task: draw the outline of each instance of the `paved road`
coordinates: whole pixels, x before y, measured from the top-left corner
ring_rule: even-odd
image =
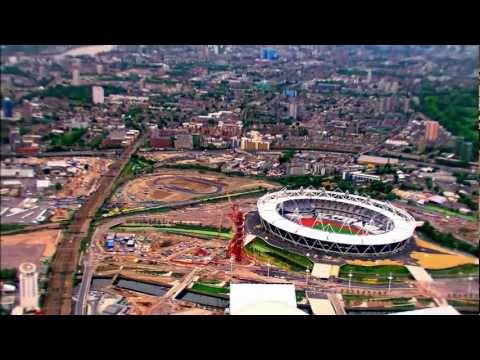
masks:
[[[87,250],[84,260],[84,267],[81,285],[77,297],[77,302],[75,308],[74,315],[84,315],[86,308],[86,304],[88,297],[90,286],[95,269],[95,266],[92,255],[90,250]]]

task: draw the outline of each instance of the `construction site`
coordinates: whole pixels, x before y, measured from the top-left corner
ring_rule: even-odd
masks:
[[[231,193],[240,192],[262,187],[266,189],[272,189],[278,186],[262,180],[258,180],[240,177],[227,176],[219,173],[203,171],[185,170],[175,170],[163,169],[156,173],[135,178],[122,186],[116,191],[111,200],[111,203],[123,207],[133,207],[140,206],[146,203],[150,204],[154,203],[165,204],[184,201],[209,196]]]
[[[99,187],[102,174],[107,173],[109,168],[112,163],[113,159],[94,157],[69,157],[65,158],[45,157],[32,157],[28,158],[17,158],[7,163],[2,163],[1,176],[7,179],[2,181],[1,188],[2,204],[0,208],[0,218],[3,223],[36,224],[46,221],[59,222],[68,220],[74,211],[78,210],[86,198],[93,194]]]
[[[33,263],[38,267],[42,261],[49,261],[55,253],[58,244],[62,238],[62,230],[41,230],[30,232],[11,235],[2,235],[0,240],[1,252],[1,260],[2,268],[17,268],[23,262],[27,261]]]
[[[250,197],[215,203],[206,203],[159,213],[131,215],[102,221],[93,235],[90,250],[90,262],[93,266],[86,285],[77,289],[75,299],[80,305],[79,311],[84,314],[181,315],[223,315],[230,308],[230,284],[252,283],[278,284],[295,283],[298,309],[313,315],[316,302],[331,301],[335,314],[368,310],[381,312],[433,308],[439,305],[438,296],[453,297],[448,281],[457,281],[459,289],[465,287],[461,279],[455,277],[435,285],[441,289],[432,291],[431,279],[444,276],[441,269],[452,275],[460,267],[467,271],[478,270],[478,258],[446,249],[417,237],[408,254],[394,259],[360,260],[348,260],[327,256],[319,258],[297,254],[262,244],[243,224],[243,215],[256,210],[258,198]],[[316,269],[322,266],[328,268],[328,276]],[[417,286],[419,280],[422,285],[426,278],[428,285]],[[389,273],[394,275],[390,285],[388,278]],[[426,276],[416,268],[428,271]],[[299,266],[290,266],[294,261]]]

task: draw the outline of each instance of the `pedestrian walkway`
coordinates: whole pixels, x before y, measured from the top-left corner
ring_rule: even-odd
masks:
[[[410,273],[416,281],[427,283],[433,282],[433,280],[426,270],[424,268],[416,266],[408,265],[406,265],[406,267],[409,271]]]

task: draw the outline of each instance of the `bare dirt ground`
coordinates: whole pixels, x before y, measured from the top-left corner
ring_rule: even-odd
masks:
[[[158,173],[133,179],[119,189],[112,199],[112,202],[126,204],[129,206],[136,206],[143,202],[156,201],[164,203],[171,202],[184,201],[203,196],[246,191],[260,186],[271,189],[277,186],[265,181],[239,177],[232,177],[213,172],[203,172],[187,170],[182,171],[176,170],[163,170]]]
[[[60,230],[43,230],[34,232],[12,235],[1,236],[0,245],[1,243],[1,264],[3,268],[18,267],[23,262],[32,262],[39,265],[42,257],[51,257],[55,252],[57,244],[60,238]]]
[[[184,221],[198,222],[204,225],[226,228],[230,228],[231,224],[228,215],[231,211],[231,205],[227,200],[226,202],[212,203],[207,203],[191,208],[185,208],[157,214],[153,213],[148,215],[148,218],[155,220],[167,222]],[[242,198],[238,199],[233,199],[232,203],[238,204],[241,210],[245,213],[256,210],[257,198]]]
[[[144,153],[143,156],[148,159],[157,161],[161,162],[166,161],[173,158],[185,155],[185,153],[176,151],[170,152],[159,151],[156,151],[152,152]]]
[[[214,154],[212,153],[202,153],[197,151],[191,152],[186,152],[176,151],[172,152],[156,151],[148,152],[143,154],[147,159],[154,160],[158,162],[166,163],[171,164],[191,164],[206,165],[206,166],[225,162],[230,161],[235,157],[231,154],[219,153]]]
[[[79,170],[75,176],[69,178],[68,182],[64,184],[63,188],[55,195],[59,197],[65,197],[74,196],[78,197],[83,196],[88,196],[96,190],[99,184],[99,181],[102,175],[106,173],[113,160],[94,157],[84,157],[80,158],[74,158],[79,161],[81,166],[88,165],[88,170]]]
[[[50,219],[50,222],[58,222],[65,221],[69,219],[72,213],[72,210],[68,209],[60,208],[55,208],[53,213]]]

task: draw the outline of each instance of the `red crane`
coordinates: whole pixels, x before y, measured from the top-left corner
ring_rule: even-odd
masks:
[[[243,247],[244,233],[244,215],[237,204],[232,204],[232,211],[229,215],[230,220],[231,218],[232,224],[233,236],[229,243],[226,255],[226,259],[232,259],[237,262],[241,262],[242,258]]]

